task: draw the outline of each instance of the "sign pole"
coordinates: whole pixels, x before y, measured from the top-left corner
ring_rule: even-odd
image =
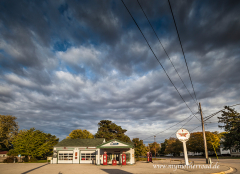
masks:
[[[183,141],[184,154],[185,164],[185,165],[189,165],[188,158],[187,150],[186,145],[186,141]]]
[[[188,141],[190,137],[190,132],[188,130],[184,129],[182,129],[182,128],[178,130],[176,134],[176,137],[182,142],[183,142],[184,157],[185,161],[185,165],[189,165],[188,156],[187,152],[186,141]]]

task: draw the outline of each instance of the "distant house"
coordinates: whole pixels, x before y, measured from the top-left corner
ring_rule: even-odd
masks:
[[[188,156],[202,156],[203,154],[203,152],[188,152]],[[184,153],[182,152],[181,151],[180,156],[184,156]]]
[[[231,156],[233,157],[240,156],[240,149],[232,148],[231,149]]]
[[[230,155],[230,150],[229,149],[225,150],[224,151],[224,147],[223,144],[220,144],[220,154],[223,155]]]
[[[8,155],[7,156],[8,151],[0,151],[0,157],[7,157]]]

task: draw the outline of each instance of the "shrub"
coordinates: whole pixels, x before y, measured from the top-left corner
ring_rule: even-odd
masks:
[[[32,158],[30,158],[29,162],[37,162],[38,160],[34,157]]]
[[[18,162],[18,159],[16,157],[12,156],[8,157],[2,161],[4,162],[2,163],[14,163],[14,159],[15,157],[15,162]]]
[[[28,156],[25,156],[22,160],[25,162],[29,162]]]

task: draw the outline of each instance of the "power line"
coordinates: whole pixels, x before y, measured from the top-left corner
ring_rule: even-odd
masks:
[[[210,115],[205,117],[204,120],[204,121],[206,124],[205,120],[206,122],[208,120],[222,111],[226,109],[225,108],[223,109],[218,111]],[[188,132],[191,132],[201,126],[200,124],[199,126],[198,126],[192,130]],[[240,105],[240,104],[236,104],[228,107],[232,107],[235,106]],[[189,121],[184,124],[181,128],[189,122],[193,117],[189,120]],[[207,124],[211,124],[215,122],[210,122]],[[176,132],[171,135],[170,136],[170,137],[174,135]]]
[[[135,23],[142,35],[147,43],[149,47],[156,59],[159,63],[167,76],[170,81],[178,93],[181,98],[184,102],[188,108],[192,113],[194,115],[195,115],[187,104],[186,102],[176,87],[167,73],[165,69],[161,63],[152,49],[149,43],[144,35],[142,31],[137,23],[129,10],[123,1],[124,0],[121,0],[127,10]],[[195,117],[201,122],[196,116]]]
[[[224,110],[225,110],[225,108],[223,109],[218,111],[208,116],[204,117],[204,121],[209,120],[211,118]],[[240,105],[240,104],[235,104],[228,107],[233,107],[239,105]]]
[[[193,90],[196,100],[197,101],[196,93],[195,92],[192,81],[191,77],[187,63],[184,52],[181,41],[179,33],[177,27],[173,12],[171,7],[170,0],[168,0],[170,8],[174,22],[178,37],[181,47],[182,51],[185,61],[186,66],[188,71],[189,76]]]
[[[198,126],[190,131],[189,132],[191,133],[196,129],[199,127],[201,127],[201,125]]]
[[[154,136],[164,132],[179,124],[184,121],[188,119],[192,116],[194,115],[192,114],[183,120],[179,122],[172,126],[171,126],[168,128],[162,131],[155,134],[154,135]],[[153,136],[152,134],[151,136],[149,136],[145,138],[144,138],[141,140],[145,140]]]
[[[168,54],[160,40],[152,25],[143,9],[139,1],[140,0],[137,0],[138,3],[141,9],[148,21],[148,22],[150,25],[158,40],[164,51],[171,63],[175,70],[177,74],[181,80],[186,89],[194,101],[196,102],[196,103],[198,107],[198,103],[197,102],[193,97],[185,84],[178,72],[170,58]]]
[[[194,119],[193,115],[192,118],[190,118],[186,123],[182,125],[180,129],[184,127],[182,126],[184,126],[189,122],[192,120],[193,117]],[[177,131],[175,132],[171,135],[169,136],[171,137],[175,134],[176,134]]]

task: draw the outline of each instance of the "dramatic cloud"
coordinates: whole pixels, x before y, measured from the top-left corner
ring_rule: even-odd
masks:
[[[176,131],[182,126],[190,130],[201,130],[199,113],[194,117],[189,115],[198,111],[198,106],[193,99],[194,95],[172,17],[168,2],[153,0],[140,2],[175,67],[191,94],[189,94],[176,72],[148,23],[137,2],[128,0],[124,1],[141,29],[156,55],[186,103],[181,98],[152,53],[137,27],[134,23],[121,1],[34,1],[0,1],[0,104],[1,114],[8,114],[16,116],[21,129],[28,129],[32,127],[55,135],[62,139],[75,129],[86,129],[95,134],[98,128],[97,124],[100,120],[108,119],[128,130],[127,134],[132,138],[139,137],[146,143],[153,141],[153,135],[157,135],[158,142],[175,135]],[[197,97],[203,108],[204,117],[221,109],[225,106],[240,103],[240,78],[238,74],[240,65],[240,3],[236,1],[179,1],[171,0],[172,8],[176,21]],[[218,128],[217,117],[213,118],[207,121],[206,129],[210,131],[222,131]],[[169,127],[173,128],[161,132]],[[236,106],[238,112],[240,107]],[[175,126],[178,122],[182,122]]]

